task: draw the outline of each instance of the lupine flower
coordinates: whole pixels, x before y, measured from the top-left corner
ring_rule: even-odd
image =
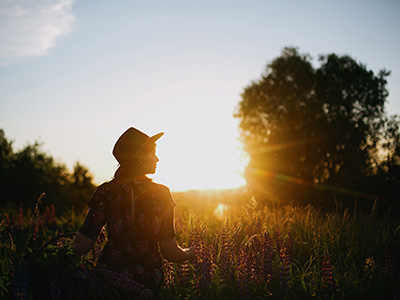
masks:
[[[252,271],[251,280],[258,285],[265,281],[265,275],[263,266],[262,261],[262,252],[263,252],[261,239],[262,238],[258,235],[252,237],[251,241],[250,262]]]
[[[189,266],[188,262],[186,262],[184,263],[175,265],[177,266],[176,271],[176,282],[180,284],[181,286],[185,286],[189,285]],[[173,273],[172,273],[172,280],[173,282]],[[173,270],[172,268],[172,272],[173,272]]]
[[[196,246],[196,253],[195,257],[193,261],[194,269],[194,288],[196,292],[200,295],[202,294],[203,286],[202,287],[203,283],[203,269],[204,263],[205,265],[204,259],[208,259],[204,256],[204,250],[205,246],[203,241],[200,238]]]
[[[267,279],[267,277],[271,278],[272,280],[273,270],[273,258],[274,252],[273,245],[273,241],[269,234],[267,233],[263,233],[261,237],[261,241],[262,245],[261,250],[261,265],[263,270],[264,278]]]
[[[165,284],[167,287],[171,287],[174,283],[175,282],[174,273],[174,263],[167,261],[169,260],[164,259],[163,264],[164,280]]]
[[[376,265],[373,257],[372,257],[365,259],[364,270],[368,275],[369,278],[372,279],[372,274],[374,271],[376,267]]]
[[[277,254],[278,253],[280,253],[280,251],[283,247],[284,246],[283,243],[281,234],[279,230],[280,229],[276,229],[274,237],[276,249]]]
[[[16,269],[14,273],[13,282],[13,293],[14,299],[28,299],[29,285],[29,273],[27,268],[26,265],[21,265],[16,268]]]
[[[371,258],[367,258],[365,261],[364,269],[367,271],[374,271],[376,267],[376,265],[373,257],[369,257]]]
[[[49,227],[50,223],[50,208],[47,206],[45,209],[44,214],[43,212],[44,224]]]
[[[34,241],[36,240],[39,234],[40,227],[40,223],[39,220],[34,220],[33,222],[33,226],[32,237]]]
[[[287,248],[281,248],[279,254],[280,261],[279,268],[279,273],[280,291],[283,296],[287,296],[289,292],[289,287],[291,276],[291,264],[290,259],[287,254]]]
[[[18,231],[22,229],[23,223],[23,209],[22,205],[20,205],[19,210],[18,217],[18,221],[16,227],[16,228]]]
[[[214,267],[213,269],[214,263],[215,252],[212,246],[213,245],[207,246],[203,244],[201,252],[202,259],[201,260],[201,269],[200,286],[200,290],[201,294],[204,294],[205,292],[209,287],[213,279],[214,273]]]
[[[10,229],[13,229],[14,223],[13,216],[11,215],[6,214],[8,213],[3,214],[5,215],[5,222],[6,226]]]
[[[293,239],[291,234],[289,231],[288,237],[285,243],[286,252],[286,256],[289,264],[292,264],[293,260],[293,254],[294,250],[293,245]]]
[[[55,211],[55,207],[56,206],[52,205],[50,207],[50,225],[53,230],[57,228],[57,222],[58,224]]]
[[[235,260],[234,253],[234,249],[235,247],[234,242],[232,238],[229,234],[228,230],[226,227],[222,230],[221,237],[221,246],[220,257],[219,262],[220,260],[220,266],[222,274],[221,274],[224,281],[230,282],[234,280],[234,263],[235,265],[234,258]]]
[[[249,281],[249,270],[246,249],[242,248],[239,253],[238,259],[237,270],[237,274],[236,278],[237,284],[241,298],[243,298],[247,295],[248,291]]]
[[[400,248],[399,241],[394,238],[389,241],[389,242],[386,248],[385,255],[385,269],[387,273],[388,274],[393,277],[395,277],[399,274],[400,268],[400,253],[399,255]]]
[[[331,291],[333,291],[335,287],[335,284],[333,276],[333,269],[332,264],[330,260],[329,255],[324,255],[322,263],[322,279],[323,289]]]
[[[194,278],[195,290],[197,291],[199,290],[201,271],[201,265],[202,261],[201,252],[203,242],[201,238],[201,230],[198,223],[194,224],[192,224],[191,231],[190,243],[195,247],[195,253],[193,261],[194,271]]]

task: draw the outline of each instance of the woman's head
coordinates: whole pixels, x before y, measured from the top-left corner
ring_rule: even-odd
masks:
[[[155,143],[164,133],[160,133],[151,137],[140,131],[132,127],[123,133],[116,143],[113,150],[113,154],[119,163],[120,165],[115,174],[114,178],[126,178],[155,173],[156,165],[159,160],[155,153],[156,147]]]

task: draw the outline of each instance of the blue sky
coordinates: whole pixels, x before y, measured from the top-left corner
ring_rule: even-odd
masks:
[[[237,186],[244,182],[240,175],[246,160],[241,153],[236,121],[232,116],[244,87],[260,77],[267,63],[279,56],[284,46],[294,46],[304,53],[309,53],[317,64],[318,55],[331,53],[348,54],[376,73],[384,68],[393,72],[388,79],[389,96],[387,109],[390,114],[400,114],[400,4],[396,1],[287,1],[142,1],[0,0],[0,126],[17,149],[36,140],[44,143],[43,149],[70,168],[78,161],[87,166],[98,183],[110,179],[117,165],[111,153],[114,142],[127,127],[134,126],[151,135],[163,130],[167,134],[158,142],[159,168],[155,179],[167,184],[174,190],[194,188],[225,188]]]

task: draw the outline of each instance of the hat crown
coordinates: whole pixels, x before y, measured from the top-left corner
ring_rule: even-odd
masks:
[[[117,141],[113,149],[113,154],[114,156],[120,164],[125,161],[127,161],[135,157],[138,153],[148,141],[150,138],[148,135],[135,128],[130,127],[123,133]]]

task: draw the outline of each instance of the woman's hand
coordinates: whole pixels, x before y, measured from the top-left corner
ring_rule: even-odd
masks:
[[[177,243],[176,239],[174,238],[164,241],[160,241],[160,248],[163,255],[166,259],[172,262],[180,263],[189,260],[193,259],[195,254],[195,248],[193,247],[182,249]]]
[[[194,246],[184,249],[186,253],[187,257],[187,261],[188,260],[190,261],[194,259],[196,253],[196,249],[198,249]]]
[[[73,250],[75,253],[76,254],[80,256],[90,251],[93,247],[95,243],[96,242],[83,235],[82,233],[78,232],[75,237],[73,243]]]

